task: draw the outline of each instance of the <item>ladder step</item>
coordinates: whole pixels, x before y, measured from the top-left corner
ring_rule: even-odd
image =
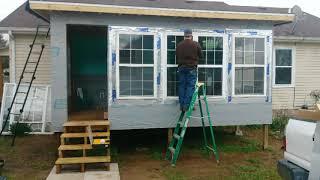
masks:
[[[178,138],[179,140],[181,136],[177,134],[174,134],[173,137],[178,140]]]
[[[59,137],[64,138],[76,138],[89,137],[89,133],[64,133]],[[92,135],[94,137],[110,137],[110,132],[93,132]]]
[[[169,149],[172,154],[175,152],[175,149],[172,147],[167,148]]]
[[[22,102],[16,102],[13,104],[25,104]]]
[[[36,71],[26,71],[23,73],[28,73],[32,74]]]
[[[27,92],[22,92],[18,91],[17,93],[22,94],[27,94]]]
[[[92,149],[92,146],[89,144],[78,144],[76,145],[60,145],[58,149],[59,150],[63,151],[64,150],[79,150],[88,149]]]
[[[34,43],[33,45],[44,45],[44,43]],[[33,44],[29,44],[31,45]]]
[[[110,156],[94,156],[90,157],[76,157],[62,158],[58,158],[56,162],[55,163],[56,165],[71,164],[89,163],[109,163],[111,160]]]
[[[19,113],[10,113],[8,114],[17,115],[22,115]]]
[[[28,61],[28,63],[34,64],[38,63],[38,61]]]
[[[176,123],[180,125],[180,127],[184,126],[184,122],[182,121],[178,121],[180,122]]]

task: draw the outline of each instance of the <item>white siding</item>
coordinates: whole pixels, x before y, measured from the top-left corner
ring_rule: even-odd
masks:
[[[16,50],[15,63],[16,78],[16,82],[18,82],[20,76],[25,63],[27,59],[30,48],[29,45],[32,44],[33,39],[35,35],[15,35],[15,46]],[[35,78],[34,84],[50,84],[51,80],[51,68],[50,47],[50,40],[45,40],[45,36],[41,35],[40,37],[39,35],[37,42],[45,42],[45,47],[44,52],[40,61],[36,75],[36,80]],[[31,61],[36,61],[39,56],[39,54],[32,54],[30,60]],[[39,45],[35,46],[34,47],[34,52],[40,52],[41,49]],[[26,75],[25,79],[29,82],[29,80],[30,75]]]
[[[282,46],[289,45],[295,47],[295,82],[294,87],[282,87],[284,88],[276,87],[278,88],[273,87],[272,91],[273,109],[299,107],[304,104],[311,106],[313,102],[309,95],[312,90],[320,89],[320,43],[304,43],[300,42],[294,43],[279,43],[275,42],[275,46]]]
[[[6,49],[0,49],[0,56],[9,56],[9,48],[4,48]]]

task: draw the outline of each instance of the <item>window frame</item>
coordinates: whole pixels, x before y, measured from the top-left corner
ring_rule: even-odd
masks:
[[[153,32],[147,32],[127,31],[118,31],[116,34],[116,85],[116,93],[117,99],[123,100],[138,99],[156,99],[158,94],[157,89],[157,61],[158,57],[157,50],[157,33]],[[153,44],[153,53],[154,63],[152,64],[130,64],[124,63],[126,64],[120,64],[120,52],[119,43],[120,45],[119,39],[120,35],[153,35],[154,39]],[[120,96],[120,67],[152,67],[153,69],[153,96],[143,96],[145,95],[137,96]]]
[[[272,83],[274,88],[294,87],[295,87],[295,47],[293,46],[280,46],[276,45],[278,46],[274,46],[273,51],[273,69],[273,77],[272,79],[273,83]],[[291,67],[291,84],[276,84],[275,79],[276,81],[276,50],[291,50],[291,64],[292,62],[291,66],[278,66],[281,67]]]
[[[198,42],[198,37],[200,36],[213,37],[222,37],[223,39],[222,61],[222,65],[212,65],[200,64],[199,63],[198,68],[222,68],[222,91],[221,95],[216,96],[214,95],[207,95],[208,100],[209,99],[220,99],[226,96],[226,92],[225,92],[227,80],[226,78],[227,76],[226,67],[228,62],[226,58],[227,56],[226,52],[227,53],[226,49],[228,48],[227,45],[227,34],[215,33],[214,32],[210,33],[203,33],[193,32],[193,40]],[[168,96],[167,93],[167,71],[169,67],[176,67],[179,65],[167,64],[167,50],[168,52],[167,45],[167,36],[184,36],[184,32],[165,32],[163,35],[164,48],[163,46],[162,51],[163,49],[162,58],[162,66],[164,70],[163,76],[164,82],[163,91],[165,100],[166,99],[178,99],[178,96]]]
[[[267,38],[266,36],[258,35],[251,36],[247,35],[233,35],[232,41],[232,65],[233,63],[232,72],[232,96],[235,97],[262,97],[266,96],[267,90],[267,76],[266,74],[268,61],[267,56]],[[235,69],[239,67],[253,67],[251,68],[259,67],[263,67],[264,69],[264,73],[263,71],[264,77],[264,85],[263,90],[264,90],[263,94],[235,94]],[[260,38],[264,39],[264,64],[258,65],[260,64],[236,64],[235,59],[236,50],[235,48],[236,38]]]

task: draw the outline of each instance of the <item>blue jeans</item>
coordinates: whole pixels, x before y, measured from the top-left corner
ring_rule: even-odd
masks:
[[[195,85],[197,80],[197,69],[195,68],[180,67],[178,68],[179,84],[179,99],[180,107],[182,110],[186,110],[188,109],[195,89]]]

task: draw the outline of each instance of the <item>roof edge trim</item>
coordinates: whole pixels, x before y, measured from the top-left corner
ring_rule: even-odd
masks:
[[[222,11],[195,10],[183,9],[157,8],[149,7],[151,8],[141,7],[126,6],[106,5],[97,4],[77,3],[55,2],[33,1],[29,1],[31,9],[36,10],[59,11],[83,12],[102,13],[118,14],[135,15],[160,16],[179,17],[202,18],[224,19],[243,20],[273,21],[290,22],[294,20],[294,14],[269,13],[260,13],[244,12]]]
[[[275,42],[310,42],[319,43],[320,41],[320,37],[305,37],[289,36],[273,36]]]

